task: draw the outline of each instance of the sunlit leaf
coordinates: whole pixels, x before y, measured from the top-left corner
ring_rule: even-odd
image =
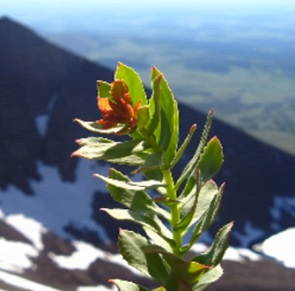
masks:
[[[118,241],[119,250],[125,260],[132,266],[144,274],[153,278],[157,280],[163,284],[167,281],[168,273],[161,257],[159,254],[150,254],[143,251],[149,244],[146,238],[132,231],[124,230],[120,230]]]
[[[120,62],[119,61],[115,74],[115,79],[123,79],[128,88],[129,93],[130,93],[132,104],[134,106],[140,101],[141,106],[146,105],[147,103],[147,99],[144,88],[142,82],[142,81],[139,75],[135,70],[128,66]]]
[[[118,279],[112,279],[108,282],[115,284],[119,291],[149,291],[149,290],[138,284],[136,284],[132,282],[127,281]]]

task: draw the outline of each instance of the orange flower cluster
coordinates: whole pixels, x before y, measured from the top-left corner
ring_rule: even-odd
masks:
[[[137,118],[138,110],[140,106],[140,101],[134,106],[132,106],[131,100],[127,86],[123,80],[115,80],[111,85],[111,98],[97,96],[98,106],[102,113],[102,119],[95,121],[101,125],[103,129],[109,129],[119,124],[124,124],[127,126],[118,134],[124,134],[129,132],[136,127],[137,123]]]

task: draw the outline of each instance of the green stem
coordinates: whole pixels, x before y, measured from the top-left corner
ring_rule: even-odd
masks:
[[[175,226],[179,223],[180,219],[180,213],[179,204],[177,203],[173,203],[168,207],[170,207],[171,215],[171,224],[173,236],[176,246],[174,250],[174,254],[179,254],[179,251],[182,246],[182,236],[181,232],[177,231],[174,230]],[[163,170],[163,175],[164,179],[167,189],[167,195],[170,199],[175,200],[177,199],[177,194],[174,185],[172,174],[170,170]]]
[[[143,128],[138,131],[143,138],[149,143],[154,151],[155,152],[161,152],[162,150],[158,144],[157,143],[153,136],[150,136],[147,131],[146,128]]]

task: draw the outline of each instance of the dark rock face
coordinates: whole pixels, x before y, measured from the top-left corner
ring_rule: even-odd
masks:
[[[20,188],[27,194],[33,194],[28,182],[29,178],[38,180],[40,178],[37,172],[35,163],[38,159],[50,164],[58,165],[64,179],[73,180],[73,169],[74,161],[64,163],[64,159],[68,160],[69,154],[74,148],[73,141],[79,132],[72,122],[73,118],[80,115],[94,118],[97,113],[95,102],[96,86],[96,78],[111,80],[113,73],[107,69],[89,62],[47,42],[33,32],[5,17],[0,19],[0,62],[1,66],[0,73],[0,126],[1,138],[0,145],[1,149],[0,156],[2,165],[0,171],[0,187],[5,189],[8,185],[13,184]],[[47,117],[48,123],[44,125],[46,128],[43,136],[39,133],[36,118],[43,115]]]
[[[0,188],[4,190],[10,185],[15,185],[27,194],[34,195],[29,180],[42,180],[37,170],[36,162],[41,161],[46,164],[58,167],[62,179],[66,181],[75,181],[75,171],[77,160],[68,158],[76,147],[73,140],[89,134],[71,121],[76,117],[87,120],[94,120],[100,118],[96,103],[96,80],[113,81],[113,72],[105,67],[89,62],[46,41],[27,28],[7,18],[0,18],[0,130],[1,134],[0,147]],[[274,221],[270,210],[274,203],[274,196],[294,198],[295,190],[294,184],[295,162],[294,157],[252,138],[239,130],[216,119],[213,123],[212,135],[217,134],[224,146],[225,162],[221,172],[216,179],[219,183],[226,181],[226,187],[219,225],[235,219],[232,244],[240,244],[242,237],[248,235],[247,231],[254,227],[263,231],[246,244],[251,244],[255,239],[260,240],[282,228],[290,226],[294,217],[295,210],[281,211],[281,218]],[[198,133],[191,144],[186,160],[179,164],[176,175],[193,154],[205,119],[205,115],[179,103],[181,118],[180,141],[184,139],[191,125],[196,122],[199,126]],[[70,232],[83,234],[83,230],[68,227]],[[103,195],[104,207],[112,204]],[[111,239],[116,239],[116,231],[109,232]],[[93,235],[90,230],[89,236]]]

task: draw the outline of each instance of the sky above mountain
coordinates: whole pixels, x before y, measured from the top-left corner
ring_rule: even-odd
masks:
[[[158,1],[154,0],[146,1],[141,1],[129,0],[123,1],[113,0],[109,1],[93,0],[80,1],[76,0],[72,1],[68,0],[64,1],[45,1],[29,0],[27,1],[15,0],[10,1],[0,0],[0,15],[8,15],[35,27],[40,29],[51,30],[58,30],[66,27],[80,30],[83,29],[111,29],[110,25],[123,27],[132,25],[136,32],[136,26],[142,27],[151,24],[158,25],[157,29],[161,29],[161,21],[165,22],[169,27],[198,26],[205,22],[215,24],[222,22],[231,25],[236,25],[243,19],[253,20],[253,17],[272,18],[272,26],[282,27],[292,21],[292,13],[295,9],[295,2],[291,0],[279,1],[275,0],[267,1],[243,0],[239,1],[229,0],[220,0],[198,1],[189,0],[177,1]],[[257,27],[261,26],[262,23],[257,22]]]

